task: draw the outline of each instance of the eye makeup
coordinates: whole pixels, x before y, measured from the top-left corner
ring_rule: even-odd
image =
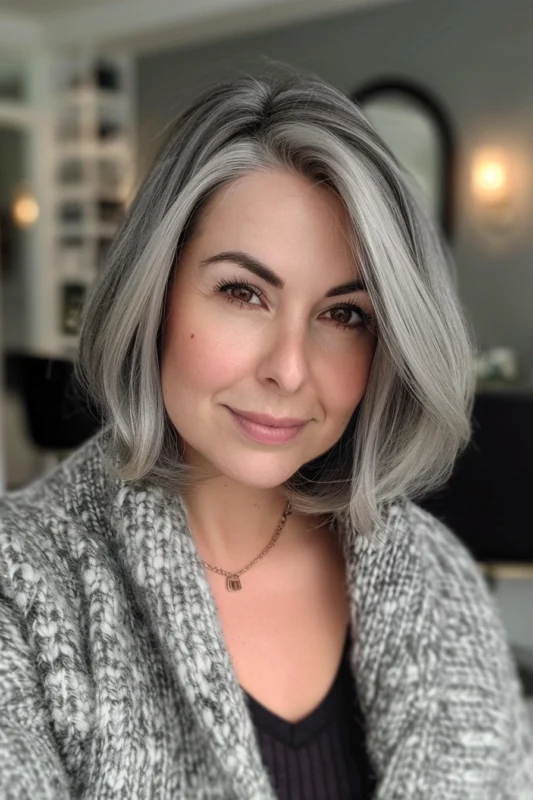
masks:
[[[264,296],[264,292],[241,278],[234,278],[230,279],[222,279],[217,282],[214,288],[216,292],[222,294],[229,303],[238,303],[241,308],[255,309],[259,309],[264,306],[260,303],[255,303],[232,296],[231,291],[238,289],[256,296],[260,300]],[[337,327],[347,331],[359,330],[364,327],[370,328],[373,320],[373,314],[365,310],[358,304],[352,301],[348,300],[331,307],[324,312],[326,314],[338,311],[344,311],[357,314],[360,319],[355,324],[351,324],[333,319],[329,320]]]

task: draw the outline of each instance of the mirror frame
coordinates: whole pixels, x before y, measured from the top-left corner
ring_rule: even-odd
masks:
[[[384,77],[366,84],[352,93],[350,97],[361,109],[365,113],[364,105],[367,100],[373,100],[378,98],[380,94],[396,93],[402,95],[421,110],[433,123],[440,141],[440,146],[442,170],[442,184],[440,188],[439,213],[439,220],[442,230],[449,241],[452,237],[454,226],[454,205],[456,182],[456,160],[454,134],[449,116],[441,104],[433,94],[425,88],[407,79]]]

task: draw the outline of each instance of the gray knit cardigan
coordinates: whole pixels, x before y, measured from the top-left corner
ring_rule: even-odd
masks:
[[[262,760],[247,707],[225,647],[213,597],[197,553],[180,499],[142,484],[126,485],[110,475],[103,457],[109,446],[105,432],[91,439],[51,473],[23,489],[0,498],[0,798],[7,800],[122,799],[273,800],[274,792]],[[389,512],[386,541],[379,546],[352,532],[341,516],[350,598],[353,643],[350,660],[366,719],[369,757],[377,778],[376,800],[533,800],[533,745],[524,705],[502,625],[475,563],[460,542],[440,523],[411,502],[394,505]]]

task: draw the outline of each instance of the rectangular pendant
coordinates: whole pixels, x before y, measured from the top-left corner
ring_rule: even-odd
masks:
[[[227,589],[230,591],[234,591],[241,590],[242,586],[239,577],[235,576],[229,576],[227,579]]]

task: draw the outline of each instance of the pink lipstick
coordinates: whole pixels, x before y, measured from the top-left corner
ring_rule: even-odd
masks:
[[[265,415],[252,414],[252,412],[244,412],[240,413],[228,407],[227,407],[231,414],[238,428],[255,441],[266,444],[282,444],[293,440],[303,428],[307,421],[296,418],[276,418]],[[265,424],[266,419],[271,420],[276,422],[276,424]]]

